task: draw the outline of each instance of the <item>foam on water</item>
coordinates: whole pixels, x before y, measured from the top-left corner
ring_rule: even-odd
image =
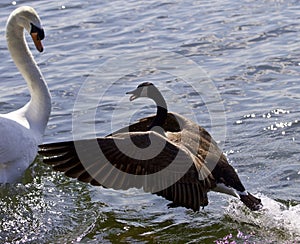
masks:
[[[227,215],[234,220],[243,223],[256,226],[256,230],[261,232],[255,234],[262,236],[265,240],[276,241],[280,240],[284,242],[284,241],[295,242],[300,241],[300,204],[293,206],[289,206],[285,205],[262,194],[257,195],[262,201],[263,207],[260,211],[256,212],[252,212],[244,207],[240,201],[234,199],[230,203],[226,210]]]

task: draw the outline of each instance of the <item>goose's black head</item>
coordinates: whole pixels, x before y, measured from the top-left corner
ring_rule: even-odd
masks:
[[[146,97],[150,98],[154,97],[155,94],[160,93],[156,87],[151,83],[149,82],[144,82],[140,84],[139,84],[135,90],[127,92],[126,94],[132,94],[131,98],[130,96],[130,101],[132,101],[140,97]]]
[[[139,85],[138,86],[135,90],[125,93],[128,94],[132,94],[131,98],[130,96],[130,101],[132,101],[138,98],[142,97],[146,97],[151,99],[156,103],[157,109],[157,113],[154,120],[152,122],[149,126],[149,129],[152,129],[154,127],[163,125],[167,118],[167,113],[168,113],[166,101],[165,100],[160,92],[152,83],[148,82],[144,82]]]

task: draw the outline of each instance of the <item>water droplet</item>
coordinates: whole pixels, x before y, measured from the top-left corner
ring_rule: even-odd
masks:
[[[271,114],[269,113],[265,114],[262,116],[265,118],[271,118]]]
[[[16,5],[17,4],[16,1],[12,1],[11,3],[12,5]]]

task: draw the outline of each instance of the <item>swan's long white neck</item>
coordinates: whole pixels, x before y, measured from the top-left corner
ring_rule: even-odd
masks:
[[[27,44],[25,40],[24,32],[24,28],[17,21],[20,19],[15,16],[11,16],[7,23],[6,32],[6,36],[9,50],[12,57],[17,67],[26,81],[31,95],[31,99],[25,106],[15,112],[24,117],[28,122],[29,128],[37,134],[37,136],[41,138],[43,134],[46,127],[47,123],[51,110],[51,99],[49,91],[46,83],[42,74],[33,58],[31,53],[28,48]]]

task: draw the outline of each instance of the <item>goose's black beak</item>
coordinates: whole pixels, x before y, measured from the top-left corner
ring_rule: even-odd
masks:
[[[127,92],[125,93],[128,94],[132,94],[132,96],[130,96],[129,100],[132,101],[138,98],[137,89],[135,89],[135,90]]]

